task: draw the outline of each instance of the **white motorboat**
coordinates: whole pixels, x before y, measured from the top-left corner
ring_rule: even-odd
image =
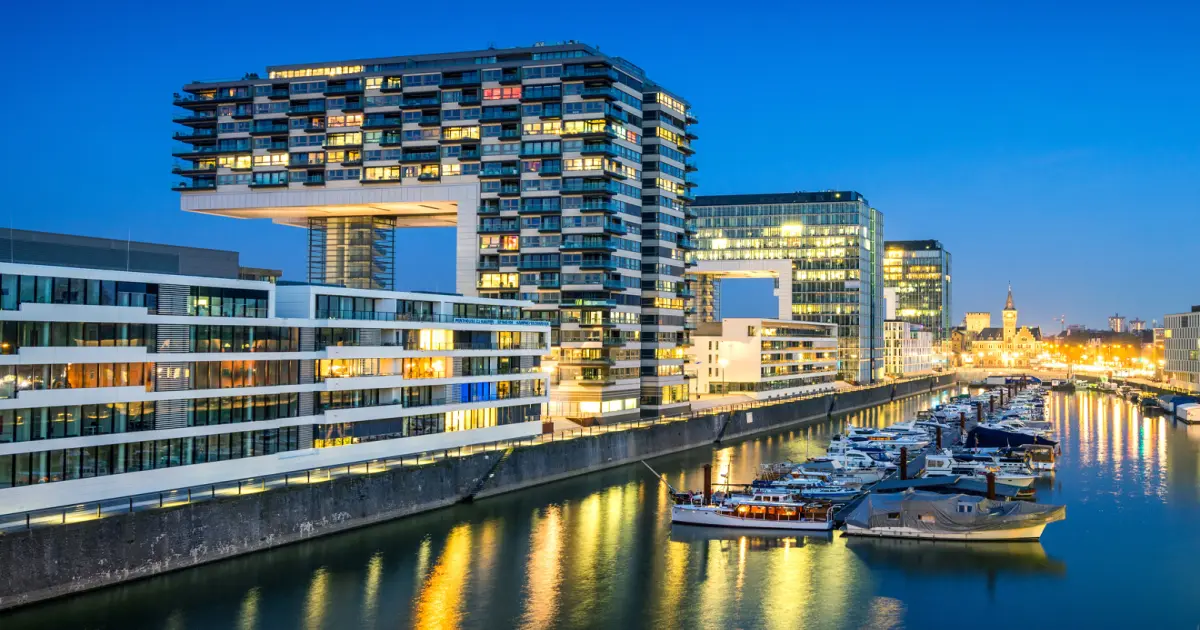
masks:
[[[756,495],[752,497],[736,495],[705,505],[702,493],[677,494],[671,513],[672,523],[733,528],[811,531],[828,531],[833,529],[834,505],[826,501],[792,501],[788,493]]]
[[[951,476],[969,477],[982,480],[986,478],[989,473],[994,476],[995,482],[1018,487],[1029,487],[1038,477],[1027,470],[1022,471],[1018,470],[1007,470],[997,465],[990,465],[982,462],[972,461],[960,461],[948,450],[944,450],[940,453],[926,455],[924,477]]]

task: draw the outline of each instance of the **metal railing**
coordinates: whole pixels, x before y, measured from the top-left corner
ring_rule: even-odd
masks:
[[[618,432],[629,431],[738,411],[749,410],[854,391],[873,389],[937,376],[926,375],[877,384],[714,407],[688,413],[633,420],[603,425],[595,425],[533,436],[402,455],[394,457],[369,459],[349,463],[181,488],[15,513],[0,514],[0,534],[87,521],[128,513],[177,507],[221,498],[253,494],[284,488],[322,483],[343,477],[378,474],[399,468],[415,468],[453,459],[512,448],[541,446],[546,444]]]

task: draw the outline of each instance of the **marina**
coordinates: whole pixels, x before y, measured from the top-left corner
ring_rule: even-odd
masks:
[[[1088,626],[1195,627],[1200,619],[1189,580],[1200,543],[1192,533],[1200,508],[1200,429],[1142,413],[1139,406],[1109,393],[1053,393],[1044,406],[1062,448],[1054,472],[1033,482],[1038,502],[1066,506],[1070,517],[1047,526],[1040,542],[953,542],[842,536],[842,532],[798,532],[671,525],[671,492],[636,464],[382,525],[20,610],[2,618],[4,627],[315,628],[416,626],[454,628],[615,626],[789,628],[916,627],[944,622],[947,601],[970,612],[972,628],[1010,628],[1013,602],[1039,601],[1038,625]],[[832,437],[850,426],[881,428],[917,417],[918,411],[951,398],[947,394],[910,399],[791,430],[649,461],[676,488],[702,488],[705,463],[712,467],[714,484],[755,478],[763,464],[803,460],[821,454]],[[945,483],[945,479],[921,478],[913,483]]]

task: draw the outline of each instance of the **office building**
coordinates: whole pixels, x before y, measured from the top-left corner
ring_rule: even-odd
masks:
[[[700,395],[742,395],[761,400],[832,390],[836,379],[838,347],[836,325],[785,320],[768,320],[757,318],[728,318],[718,322],[702,323],[694,335],[689,368],[695,375],[696,393]]]
[[[906,241],[886,241],[884,245],[883,276],[885,288],[896,290],[895,314],[893,318],[921,325],[925,332],[931,332],[936,343],[947,340],[951,326],[951,255],[938,240],[910,240]]]
[[[266,73],[235,81],[190,83],[174,102],[181,108],[177,172],[182,210],[243,218],[264,218],[309,229],[309,281],[358,288],[391,289],[395,282],[395,228],[457,225],[456,283],[460,294],[533,301],[532,315],[551,323],[554,351],[546,365],[556,386],[550,413],[584,421],[610,421],[687,409],[682,350],[689,338],[684,319],[688,292],[683,275],[690,242],[687,225],[694,118],[685,99],[654,82],[637,66],[582,44],[565,44],[269,67]]]
[[[922,325],[900,320],[887,320],[884,324],[885,358],[885,369],[888,376],[896,378],[913,376],[930,373],[933,369],[933,334],[923,329]]]
[[[1195,393],[1200,392],[1200,305],[1190,307],[1190,312],[1165,315],[1162,335],[1164,364],[1163,369],[1164,378],[1170,386]]]
[[[871,383],[883,376],[883,217],[861,194],[851,191],[707,196],[698,197],[693,207],[696,213],[696,267],[692,269],[699,296],[713,295],[713,291],[701,288],[726,278],[775,277],[779,318],[838,324],[840,379],[857,383]],[[697,306],[700,313],[720,312],[699,301]]]
[[[521,317],[527,302],[442,295],[0,262],[0,503],[9,513],[361,461],[541,433],[549,383],[538,362],[549,350],[550,325]]]

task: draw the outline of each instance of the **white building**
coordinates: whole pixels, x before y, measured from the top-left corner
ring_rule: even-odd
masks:
[[[885,363],[887,375],[893,377],[904,377],[928,373],[933,369],[933,333],[923,330],[922,325],[896,320],[890,320],[884,322]]]
[[[335,465],[538,434],[548,387],[539,359],[549,351],[550,325],[522,319],[524,302],[443,295],[63,267],[0,263],[0,512],[18,512]]]
[[[1200,305],[1192,307],[1190,312],[1166,315],[1164,321],[1163,339],[1164,353],[1164,377],[1170,385],[1193,392],[1200,392]]]
[[[833,389],[837,374],[838,345],[837,324],[830,324],[754,318],[727,318],[721,322],[701,324],[693,340],[689,361],[695,374],[696,392],[700,394],[741,394],[757,399],[776,398]]]

